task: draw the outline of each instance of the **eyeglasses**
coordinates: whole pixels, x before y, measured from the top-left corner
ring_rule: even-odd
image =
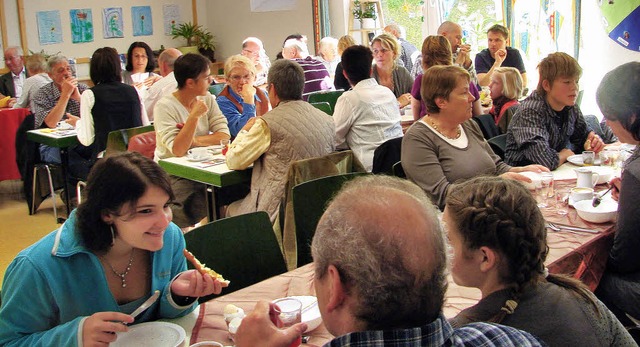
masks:
[[[242,76],[238,75],[234,75],[230,76],[230,79],[236,82],[238,82],[241,80],[245,80],[243,81],[248,82],[251,80],[252,76],[252,75],[249,74],[247,75]]]
[[[248,55],[256,57],[259,56],[259,52],[257,51],[252,51],[248,49],[243,49],[242,52],[248,54]]]
[[[374,55],[378,55],[380,53],[385,54],[391,50],[384,48],[381,49],[374,49],[372,50],[373,54]]]

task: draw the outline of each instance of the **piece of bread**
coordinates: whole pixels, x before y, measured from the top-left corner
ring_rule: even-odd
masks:
[[[190,252],[184,248],[183,253],[186,258],[195,268],[198,271],[204,275],[209,275],[223,284],[223,287],[227,287],[229,285],[230,281],[224,279],[222,275],[207,267],[203,264]]]

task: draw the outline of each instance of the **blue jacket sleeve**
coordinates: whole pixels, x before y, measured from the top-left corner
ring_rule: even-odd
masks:
[[[2,292],[2,306],[0,310],[0,346],[77,346],[79,337],[78,330],[79,324],[86,317],[78,317],[63,324],[59,324],[56,313],[58,309],[57,302],[54,298],[45,278],[29,259],[25,257],[18,257],[8,267],[4,277]]]
[[[224,114],[228,121],[228,125],[231,135],[231,136],[235,137],[247,122],[249,118],[256,116],[256,109],[255,105],[249,104],[242,102],[243,110],[241,114],[232,102],[231,100],[224,96],[218,96],[217,101],[218,105],[222,113]]]

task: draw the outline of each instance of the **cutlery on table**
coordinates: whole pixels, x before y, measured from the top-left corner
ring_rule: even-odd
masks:
[[[559,231],[563,230],[572,231],[586,232],[591,233],[599,233],[599,231],[590,229],[577,227],[569,226],[547,222],[546,227],[551,229],[554,231]]]
[[[596,207],[602,202],[602,198],[614,188],[614,185],[611,185],[605,192],[599,195],[594,197],[592,203],[592,207]]]
[[[160,294],[160,290],[155,290],[152,296],[144,302],[144,303],[131,313],[131,315],[135,320],[135,317],[150,307],[158,298]]]

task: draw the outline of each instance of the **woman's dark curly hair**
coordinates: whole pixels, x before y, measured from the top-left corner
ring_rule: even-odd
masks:
[[[530,192],[521,184],[515,181],[497,177],[478,177],[462,183],[453,185],[449,190],[446,202],[446,207],[455,226],[462,236],[466,249],[477,249],[484,246],[493,249],[505,258],[507,266],[500,269],[501,280],[513,288],[510,299],[505,305],[490,321],[501,322],[504,317],[515,310],[521,293],[528,286],[545,280],[571,290],[590,303],[598,310],[588,289],[578,281],[565,276],[549,274],[545,279],[545,260],[548,254],[545,220]]]
[[[82,242],[89,250],[101,252],[109,249],[112,244],[112,237],[110,226],[103,221],[102,217],[109,213],[121,216],[123,207],[128,204],[136,204],[138,199],[143,196],[149,186],[157,186],[166,192],[173,201],[174,196],[168,176],[160,166],[152,160],[136,152],[127,152],[102,159],[95,164],[88,177],[86,188],[84,192],[86,196],[77,209],[76,229]]]
[[[130,46],[127,52],[127,60],[125,69],[130,72],[133,71],[133,52],[134,48],[142,48],[145,50],[148,60],[146,68],[145,67],[145,72],[153,72],[156,66],[155,57],[152,50],[149,45],[144,42],[133,42]]]

